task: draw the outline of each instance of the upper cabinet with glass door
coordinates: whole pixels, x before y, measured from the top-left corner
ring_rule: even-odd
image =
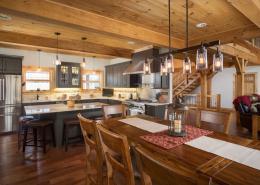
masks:
[[[80,71],[80,64],[76,63],[65,62],[61,62],[61,65],[58,65],[56,68],[56,80],[57,88],[80,88],[81,86],[81,81],[80,76],[81,78]]]

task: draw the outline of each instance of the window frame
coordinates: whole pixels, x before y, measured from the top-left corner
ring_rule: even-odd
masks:
[[[81,88],[83,92],[85,91],[89,91],[100,92],[103,86],[103,71],[99,70],[82,70],[81,73]],[[100,88],[98,89],[84,89],[84,88],[83,84],[87,82],[95,82],[93,83],[97,82],[100,83]],[[84,80],[83,76],[89,74],[93,73],[94,71],[97,74],[99,74],[99,81],[92,81]]]
[[[26,90],[26,86],[27,85],[23,86],[22,91],[24,93],[31,93],[35,92],[40,93],[49,93],[53,91],[54,87],[54,81],[55,81],[54,77],[55,77],[54,73],[55,69],[53,68],[45,67],[41,67],[40,70],[39,69],[38,67],[32,66],[23,66],[22,71],[22,81],[26,83],[27,81],[30,82],[49,82],[50,84],[50,89],[48,90],[39,90],[41,91],[33,90]],[[42,71],[47,72],[49,72],[49,80],[40,80],[42,79],[36,80],[27,80],[26,78],[26,73],[29,72],[39,72],[37,71]]]

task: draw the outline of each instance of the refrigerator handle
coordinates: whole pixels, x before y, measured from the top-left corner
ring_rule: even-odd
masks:
[[[3,83],[3,91],[2,96],[3,94],[3,99],[1,100],[5,100],[7,98],[5,97],[6,91],[6,80],[5,79],[6,78],[2,79]]]
[[[2,101],[2,95],[3,87],[2,82],[2,78],[0,78],[0,101]]]

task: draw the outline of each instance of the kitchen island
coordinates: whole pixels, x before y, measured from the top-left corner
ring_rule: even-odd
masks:
[[[55,131],[56,143],[58,147],[60,147],[62,143],[63,133],[63,120],[67,118],[71,118],[76,117],[78,113],[80,113],[86,117],[89,118],[102,116],[102,106],[107,104],[100,102],[93,102],[89,103],[79,103],[74,105],[76,106],[72,107],[69,107],[65,104],[54,104],[34,105],[24,106],[24,110],[26,115],[30,115],[41,118],[50,117],[55,120],[55,126],[54,124]],[[72,133],[75,134],[79,132],[78,130],[73,130]]]

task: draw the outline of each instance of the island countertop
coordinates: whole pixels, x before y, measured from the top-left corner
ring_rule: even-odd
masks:
[[[73,107],[69,107],[65,104],[59,103],[61,104],[54,104],[36,105],[24,106],[25,111],[26,115],[31,115],[48,114],[53,113],[66,112],[79,111],[93,109],[101,109],[103,105],[107,105],[107,104],[99,102],[92,102],[90,103],[83,103],[75,104],[75,106]]]

